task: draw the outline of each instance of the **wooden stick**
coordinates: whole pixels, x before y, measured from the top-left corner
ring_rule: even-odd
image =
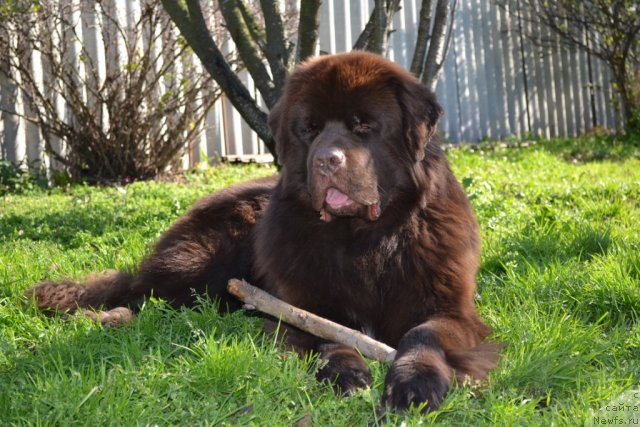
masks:
[[[366,357],[383,362],[390,362],[394,360],[396,351],[392,348],[358,331],[346,327],[296,307],[276,298],[264,291],[249,284],[245,280],[230,279],[227,287],[228,291],[247,305],[260,311],[273,316],[297,328],[321,338],[356,348]]]

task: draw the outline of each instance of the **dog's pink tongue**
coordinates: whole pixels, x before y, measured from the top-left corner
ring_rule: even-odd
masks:
[[[352,201],[347,195],[343,193],[339,190],[335,188],[330,187],[327,192],[325,201],[331,208],[336,209],[346,205]]]

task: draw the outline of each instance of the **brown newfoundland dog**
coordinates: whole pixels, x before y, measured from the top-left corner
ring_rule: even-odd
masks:
[[[135,274],[115,273],[89,279],[85,285],[69,281],[40,283],[32,290],[39,306],[72,312],[83,306],[107,310],[123,306],[135,309],[151,294],[177,305],[193,305],[195,292],[219,298],[221,307],[236,309],[241,305],[225,292],[229,278],[243,278],[289,303],[365,333],[399,350],[386,376],[382,403],[400,410],[426,402],[426,409],[437,409],[454,378],[484,378],[497,361],[496,345],[483,341],[491,331],[479,318],[474,307],[475,277],[479,259],[478,227],[469,202],[433,138],[442,111],[433,93],[403,69],[379,57],[364,52],[319,57],[299,66],[289,79],[282,97],[270,114],[269,122],[277,143],[277,154],[283,168],[278,179],[266,179],[235,186],[201,200],[166,232]],[[372,383],[368,367],[353,348],[322,340],[290,327],[285,340],[301,353],[314,352],[326,361],[317,377],[331,381],[343,394]]]

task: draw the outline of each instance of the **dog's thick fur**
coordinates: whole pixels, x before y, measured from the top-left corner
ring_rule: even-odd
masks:
[[[136,307],[152,294],[177,306],[194,304],[193,290],[220,298],[222,307],[234,309],[240,305],[224,291],[229,278],[243,278],[292,304],[368,334],[399,349],[385,380],[383,403],[399,409],[426,402],[426,409],[438,408],[454,377],[484,378],[497,361],[496,345],[484,341],[491,330],[477,316],[474,304],[475,276],[479,261],[478,227],[469,203],[433,137],[442,110],[431,92],[405,71],[382,58],[362,52],[315,58],[300,66],[289,79],[282,97],[270,114],[269,122],[277,143],[277,154],[283,167],[279,178],[260,180],[236,186],[203,199],[165,233],[135,274],[116,273],[90,278],[87,284],[42,282],[32,290],[39,306],[72,312],[79,307],[112,308],[122,306]],[[317,376],[331,380],[345,394],[370,384],[372,375],[355,349],[319,339],[290,327],[285,337],[300,353],[315,351],[327,362]]]

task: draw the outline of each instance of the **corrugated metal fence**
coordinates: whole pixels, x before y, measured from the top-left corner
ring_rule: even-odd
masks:
[[[613,105],[614,96],[608,68],[598,60],[574,48],[568,48],[557,43],[542,48],[529,37],[552,38],[547,30],[533,27],[520,10],[505,11],[488,0],[458,0],[452,42],[437,91],[445,112],[441,128],[451,142],[475,142],[486,138],[500,139],[515,135],[531,134],[545,136],[575,136],[595,126],[614,128],[619,124],[619,118]],[[185,167],[197,164],[203,154],[209,157],[258,155],[266,152],[256,135],[246,126],[227,100],[222,98],[209,113],[197,147],[193,147],[185,157]],[[373,5],[368,0],[325,0],[322,5],[320,51],[330,53],[348,51],[367,21]],[[2,158],[17,162],[40,159],[49,165],[38,131],[15,116],[0,113],[0,151]],[[403,0],[401,10],[394,19],[394,31],[390,37],[390,59],[405,66],[410,62],[417,30],[420,0]],[[22,113],[24,106],[18,91],[0,71],[0,105]],[[116,4],[126,10],[142,0],[119,0]],[[242,76],[252,89],[250,78]]]

